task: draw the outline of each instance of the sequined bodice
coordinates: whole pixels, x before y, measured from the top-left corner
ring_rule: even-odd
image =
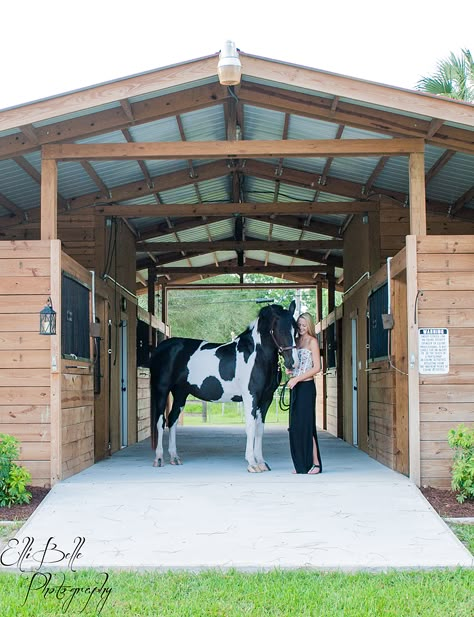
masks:
[[[312,353],[310,349],[302,348],[298,348],[297,351],[299,363],[293,376],[298,376],[303,374],[309,370],[313,367]]]

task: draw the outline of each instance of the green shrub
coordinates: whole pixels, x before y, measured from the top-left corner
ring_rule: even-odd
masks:
[[[14,462],[19,456],[18,440],[13,436],[5,434],[0,434],[0,507],[9,507],[15,504],[21,504],[28,503],[31,499],[31,494],[26,488],[27,483],[31,481],[31,475],[25,468],[18,465]]]
[[[451,485],[454,491],[458,492],[457,499],[461,504],[467,499],[474,499],[474,429],[469,429],[463,423],[455,429],[451,429],[448,434],[448,442],[451,448],[455,450],[453,461]]]

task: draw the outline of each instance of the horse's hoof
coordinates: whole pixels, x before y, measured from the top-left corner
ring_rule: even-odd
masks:
[[[259,467],[258,465],[248,465],[248,467],[247,469],[249,473],[261,473],[262,471]]]
[[[267,463],[265,462],[263,462],[258,464],[258,467],[261,472],[270,471],[271,469]]]
[[[180,459],[177,456],[170,459],[170,464],[173,465],[182,465],[182,463]]]
[[[163,467],[163,462],[161,458],[157,459],[155,459],[153,463],[153,467]]]

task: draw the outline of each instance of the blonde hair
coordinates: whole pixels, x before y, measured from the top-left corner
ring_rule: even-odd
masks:
[[[308,334],[313,337],[316,338],[315,326],[313,318],[311,314],[307,312],[303,312],[305,313],[300,314],[297,321],[301,318],[305,320],[307,325],[308,330]]]

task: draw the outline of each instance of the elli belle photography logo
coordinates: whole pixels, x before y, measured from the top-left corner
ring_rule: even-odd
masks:
[[[27,536],[20,540],[12,538],[0,554],[0,566],[15,568],[20,571],[25,578],[26,587],[23,606],[39,598],[56,600],[61,614],[66,614],[69,610],[82,613],[87,609],[93,611],[97,614],[101,613],[112,591],[111,587],[107,585],[109,578],[109,574],[105,572],[97,573],[97,579],[94,583],[80,586],[74,581],[75,565],[83,555],[82,550],[86,541],[84,537],[77,536],[70,547],[60,547],[52,535],[44,544],[39,544],[34,537]],[[59,569],[56,571],[47,570],[52,566]]]

